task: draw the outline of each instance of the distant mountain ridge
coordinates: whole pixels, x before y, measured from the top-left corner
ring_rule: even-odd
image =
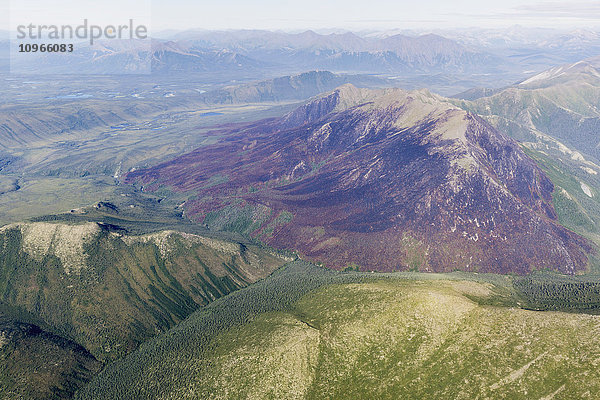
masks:
[[[269,66],[269,64],[245,56],[227,49],[205,49],[188,47],[186,43],[162,42],[154,40],[140,41],[107,41],[96,43],[92,46],[85,44],[76,44],[74,52],[66,54],[56,53],[49,53],[35,59],[35,64],[31,65],[31,56],[26,55],[13,61],[12,69],[20,73],[71,74],[171,74],[195,74],[211,72],[230,73],[235,72],[240,74],[250,71],[256,72]]]
[[[494,59],[493,55],[470,49],[442,36],[431,34],[414,37],[399,34],[383,38],[365,38],[350,32],[341,34],[336,33],[321,35],[311,31],[295,34],[265,31],[242,31],[204,32],[185,32],[175,37],[185,39],[202,48],[213,49],[226,48],[254,58],[276,63],[286,63],[320,68],[353,71],[368,70],[384,72],[399,71],[412,69],[431,70],[443,67],[449,69],[464,70],[486,64]]]
[[[596,86],[600,85],[600,56],[569,64],[560,66],[549,69],[527,79],[519,83],[520,86],[530,89],[541,88],[563,83],[588,83]]]
[[[210,104],[233,104],[238,103],[273,102],[289,100],[304,100],[330,90],[347,83],[351,83],[355,85],[369,87],[380,87],[389,85],[389,81],[379,78],[362,75],[341,75],[326,71],[312,71],[308,72],[240,85],[234,85],[205,93],[201,96],[202,100]]]
[[[300,33],[290,33],[254,30],[185,32],[175,35],[175,40],[185,40],[207,48],[228,48],[239,51],[248,51],[254,49],[272,49],[289,48],[294,49],[331,50],[361,52],[390,51],[401,52],[415,51],[420,52],[438,52],[467,51],[466,47],[459,44],[454,41],[435,34],[428,34],[414,37],[401,34],[394,35],[382,38],[363,37],[351,32],[342,33],[320,34],[310,30]],[[425,44],[434,47],[426,48]]]
[[[332,69],[336,72],[369,72],[373,73],[467,71],[494,68],[499,62],[493,54],[465,47],[452,40],[432,34],[415,37],[396,35],[384,38],[364,38],[352,33],[321,35],[311,31],[298,34],[264,31],[227,31],[223,32],[182,33],[171,40],[121,41],[108,41],[96,43],[92,46],[77,44],[75,53],[63,54],[48,54],[41,58],[36,58],[36,65],[31,65],[31,59],[24,56],[24,60],[16,60],[13,67],[23,72],[32,71],[48,73],[58,73],[62,72],[94,74],[152,73],[159,74],[226,72],[244,73],[274,70],[277,75],[315,69]]]

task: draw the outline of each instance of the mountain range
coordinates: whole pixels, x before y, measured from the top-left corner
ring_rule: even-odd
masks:
[[[492,68],[500,62],[493,54],[468,48],[441,36],[431,34],[417,37],[398,35],[382,39],[362,38],[352,33],[323,35],[310,31],[299,34],[292,34],[264,31],[234,31],[226,32],[187,33],[173,40],[111,41],[100,42],[93,45],[77,44],[75,52],[67,55],[59,54],[48,54],[41,57],[35,56],[36,65],[31,65],[31,55],[21,55],[13,61],[13,69],[20,72],[107,74],[169,74],[234,73],[240,76],[251,73],[258,76],[266,71],[271,73],[298,72],[314,69],[330,69],[336,72],[368,72],[372,73],[417,72],[465,72]]]
[[[377,68],[375,63],[380,63],[378,72],[408,69],[430,70],[442,67],[449,69],[463,70],[489,63],[494,60],[493,55],[470,49],[442,36],[431,34],[414,37],[399,34],[383,38],[365,38],[350,32],[339,34],[335,33],[323,35],[311,31],[295,34],[265,31],[242,31],[223,32],[186,32],[179,34],[176,38],[187,40],[202,48],[213,49],[226,48],[257,59],[272,60],[281,63],[283,59],[296,66],[304,65],[309,62],[320,68],[353,71],[359,71],[365,68]]]

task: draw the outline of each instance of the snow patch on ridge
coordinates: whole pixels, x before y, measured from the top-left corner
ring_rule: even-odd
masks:
[[[582,182],[580,182],[581,188],[584,193],[591,198],[592,196],[593,198],[593,194],[589,186]]]

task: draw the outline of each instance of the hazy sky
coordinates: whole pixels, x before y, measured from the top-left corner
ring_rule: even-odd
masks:
[[[160,29],[171,25],[168,21],[178,21],[180,25],[201,27],[206,29],[243,27],[252,28],[268,28],[287,29],[336,27],[358,29],[381,28],[419,28],[481,26],[508,26],[516,24],[551,27],[564,26],[573,27],[600,26],[600,1],[577,1],[469,0],[307,0],[302,1],[268,0],[255,1],[239,0],[200,1],[191,7],[192,2],[184,0],[174,0],[168,3],[154,1],[154,27]]]
[[[471,0],[399,0],[299,0],[295,1],[277,0],[168,0],[85,0],[12,0],[13,14],[18,13],[20,19],[30,15],[32,20],[38,17],[50,24],[72,23],[85,18],[104,24],[118,23],[133,16],[143,18],[152,15],[152,30],[175,29],[220,29],[253,28],[295,30],[301,29],[344,28],[356,30],[369,29],[398,29],[472,27],[500,27],[518,24],[528,26],[573,28],[600,27],[600,0],[548,1],[499,0],[493,1]],[[7,0],[0,0],[0,23],[6,23],[9,8]]]

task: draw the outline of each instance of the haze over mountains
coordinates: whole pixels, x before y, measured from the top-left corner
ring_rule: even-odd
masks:
[[[551,58],[558,64],[562,62],[575,62],[579,60],[597,55],[600,51],[599,34],[597,30],[585,29],[558,30],[546,28],[537,28],[516,25],[507,29],[480,28],[449,30],[439,30],[439,34],[457,41],[465,45],[486,49],[493,49],[507,55],[518,56],[524,56],[527,51],[529,55],[529,59],[532,63],[541,62]]]
[[[448,54],[460,51],[477,51],[498,56],[510,55],[515,56],[519,53],[523,58],[528,51],[531,62],[548,57],[555,57],[555,63],[574,61],[597,55],[600,48],[600,37],[598,32],[590,30],[580,29],[568,31],[560,31],[551,29],[529,28],[516,25],[506,29],[482,29],[484,28],[433,30],[428,33],[406,30],[363,32],[354,33],[342,30],[332,33],[308,31],[296,33],[261,31],[187,31],[169,35],[168,38],[174,40],[192,40],[207,47],[224,48],[240,51],[248,51],[259,48],[267,49],[271,48],[310,49],[327,49],[359,52],[364,51],[390,51],[407,54],[413,53],[428,54]],[[441,50],[440,45],[449,46]]]
[[[297,33],[257,30],[208,31],[187,31],[167,34],[164,38],[155,38],[136,43],[113,41],[100,42],[92,46],[78,43],[73,54],[67,55],[47,54],[32,63],[29,56],[13,60],[13,70],[18,73],[135,74],[152,73],[157,79],[194,74],[203,79],[239,80],[256,80],[320,69],[340,73],[361,73],[376,74],[399,81],[395,84],[408,89],[426,87],[444,95],[452,95],[476,86],[493,87],[507,86],[521,80],[533,72],[540,72],[552,66],[580,60],[598,54],[600,43],[597,32],[581,30],[570,32],[527,30],[519,26],[506,30],[487,30],[475,31],[449,30],[430,33],[421,33],[404,31],[320,33],[309,31]]]
[[[300,34],[288,34],[265,31],[233,31],[186,35],[175,41],[141,41],[138,46],[123,45],[119,42],[110,41],[89,46],[78,45],[74,55],[68,55],[67,70],[63,64],[66,56],[61,54],[46,55],[43,60],[43,70],[38,66],[29,66],[32,70],[53,73],[62,71],[74,73],[147,73],[150,66],[153,73],[163,74],[221,72],[246,72],[250,70],[257,74],[262,69],[284,72],[297,72],[313,69],[330,69],[335,71],[384,73],[411,72],[432,72],[437,71],[462,72],[481,69],[498,63],[492,55],[468,49],[448,39],[435,35],[425,35],[416,38],[400,35],[382,39],[365,39],[350,33],[344,34],[319,35],[311,31]],[[12,66],[26,73],[28,61],[26,57],[21,63]]]
[[[285,63],[296,68],[311,65],[318,68],[350,71],[395,72],[410,70],[431,71],[442,67],[448,70],[468,70],[494,61],[492,55],[474,51],[441,36],[431,34],[414,37],[396,35],[384,38],[365,38],[352,33],[321,35],[311,31],[296,34],[292,34],[264,31],[234,31],[230,32],[182,33],[175,38],[191,41],[197,47],[218,49],[226,48],[256,59],[260,59],[280,64]]]

